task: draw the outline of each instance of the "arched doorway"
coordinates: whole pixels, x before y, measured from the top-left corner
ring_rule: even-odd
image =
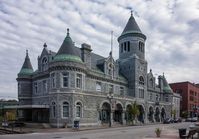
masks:
[[[102,107],[101,118],[101,122],[104,123],[109,123],[110,119],[110,116],[111,108],[109,103],[105,102],[106,103],[103,103]]]
[[[158,107],[155,109],[155,118],[156,122],[160,122],[160,111]]]
[[[164,108],[162,108],[161,111],[161,122],[162,120],[163,122],[166,117],[166,113]]]
[[[131,111],[132,107],[129,103],[129,105],[127,105],[126,109],[126,113],[125,118],[128,125],[132,120],[132,116]]]
[[[114,118],[113,116],[114,122],[116,122],[122,124],[122,111],[123,113],[122,105],[118,103],[117,105],[116,103],[116,107],[114,113]]]
[[[144,122],[145,114],[144,109],[142,105],[138,105],[139,113],[138,117],[138,121],[142,122],[143,124]]]
[[[154,111],[152,106],[149,107],[149,111],[148,118],[149,122],[154,122],[153,115],[154,115]]]

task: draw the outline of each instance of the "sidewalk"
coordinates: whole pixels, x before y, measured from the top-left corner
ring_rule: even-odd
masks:
[[[166,139],[180,139],[179,136],[178,130],[171,129],[173,130],[169,129],[165,129],[161,131],[163,132],[161,133],[160,137],[156,137],[155,133],[154,132],[154,136],[149,136],[151,137],[147,136],[143,139],[159,139],[157,138]]]

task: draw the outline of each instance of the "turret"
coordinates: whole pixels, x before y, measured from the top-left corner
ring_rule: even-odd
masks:
[[[119,37],[118,39],[119,45],[119,59],[125,59],[130,57],[131,56],[135,55],[139,57],[141,59],[145,59],[145,43],[146,37],[141,31],[137,23],[136,22],[134,17],[132,13],[122,33]]]
[[[18,93],[19,103],[20,105],[27,104],[31,104],[32,88],[32,78],[33,70],[32,65],[30,61],[29,54],[28,56],[28,51],[27,49],[26,54],[25,60],[21,69],[19,73],[18,74],[18,79],[17,77],[18,85]]]

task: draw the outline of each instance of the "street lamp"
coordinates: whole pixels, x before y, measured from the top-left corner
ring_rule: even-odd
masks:
[[[113,126],[112,125],[112,121],[111,123],[112,117],[112,113],[111,115],[112,107],[112,102],[113,96],[113,92],[109,92],[109,94],[107,94],[107,99],[109,100],[110,106],[110,110],[109,123],[109,127]]]

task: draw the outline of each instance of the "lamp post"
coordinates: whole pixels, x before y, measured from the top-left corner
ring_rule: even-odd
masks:
[[[113,92],[109,92],[109,94],[107,94],[107,99],[109,100],[110,106],[110,110],[109,123],[109,127],[113,126],[112,125],[112,121],[111,123],[112,119],[112,111],[111,113],[112,109],[112,102],[113,96]]]

